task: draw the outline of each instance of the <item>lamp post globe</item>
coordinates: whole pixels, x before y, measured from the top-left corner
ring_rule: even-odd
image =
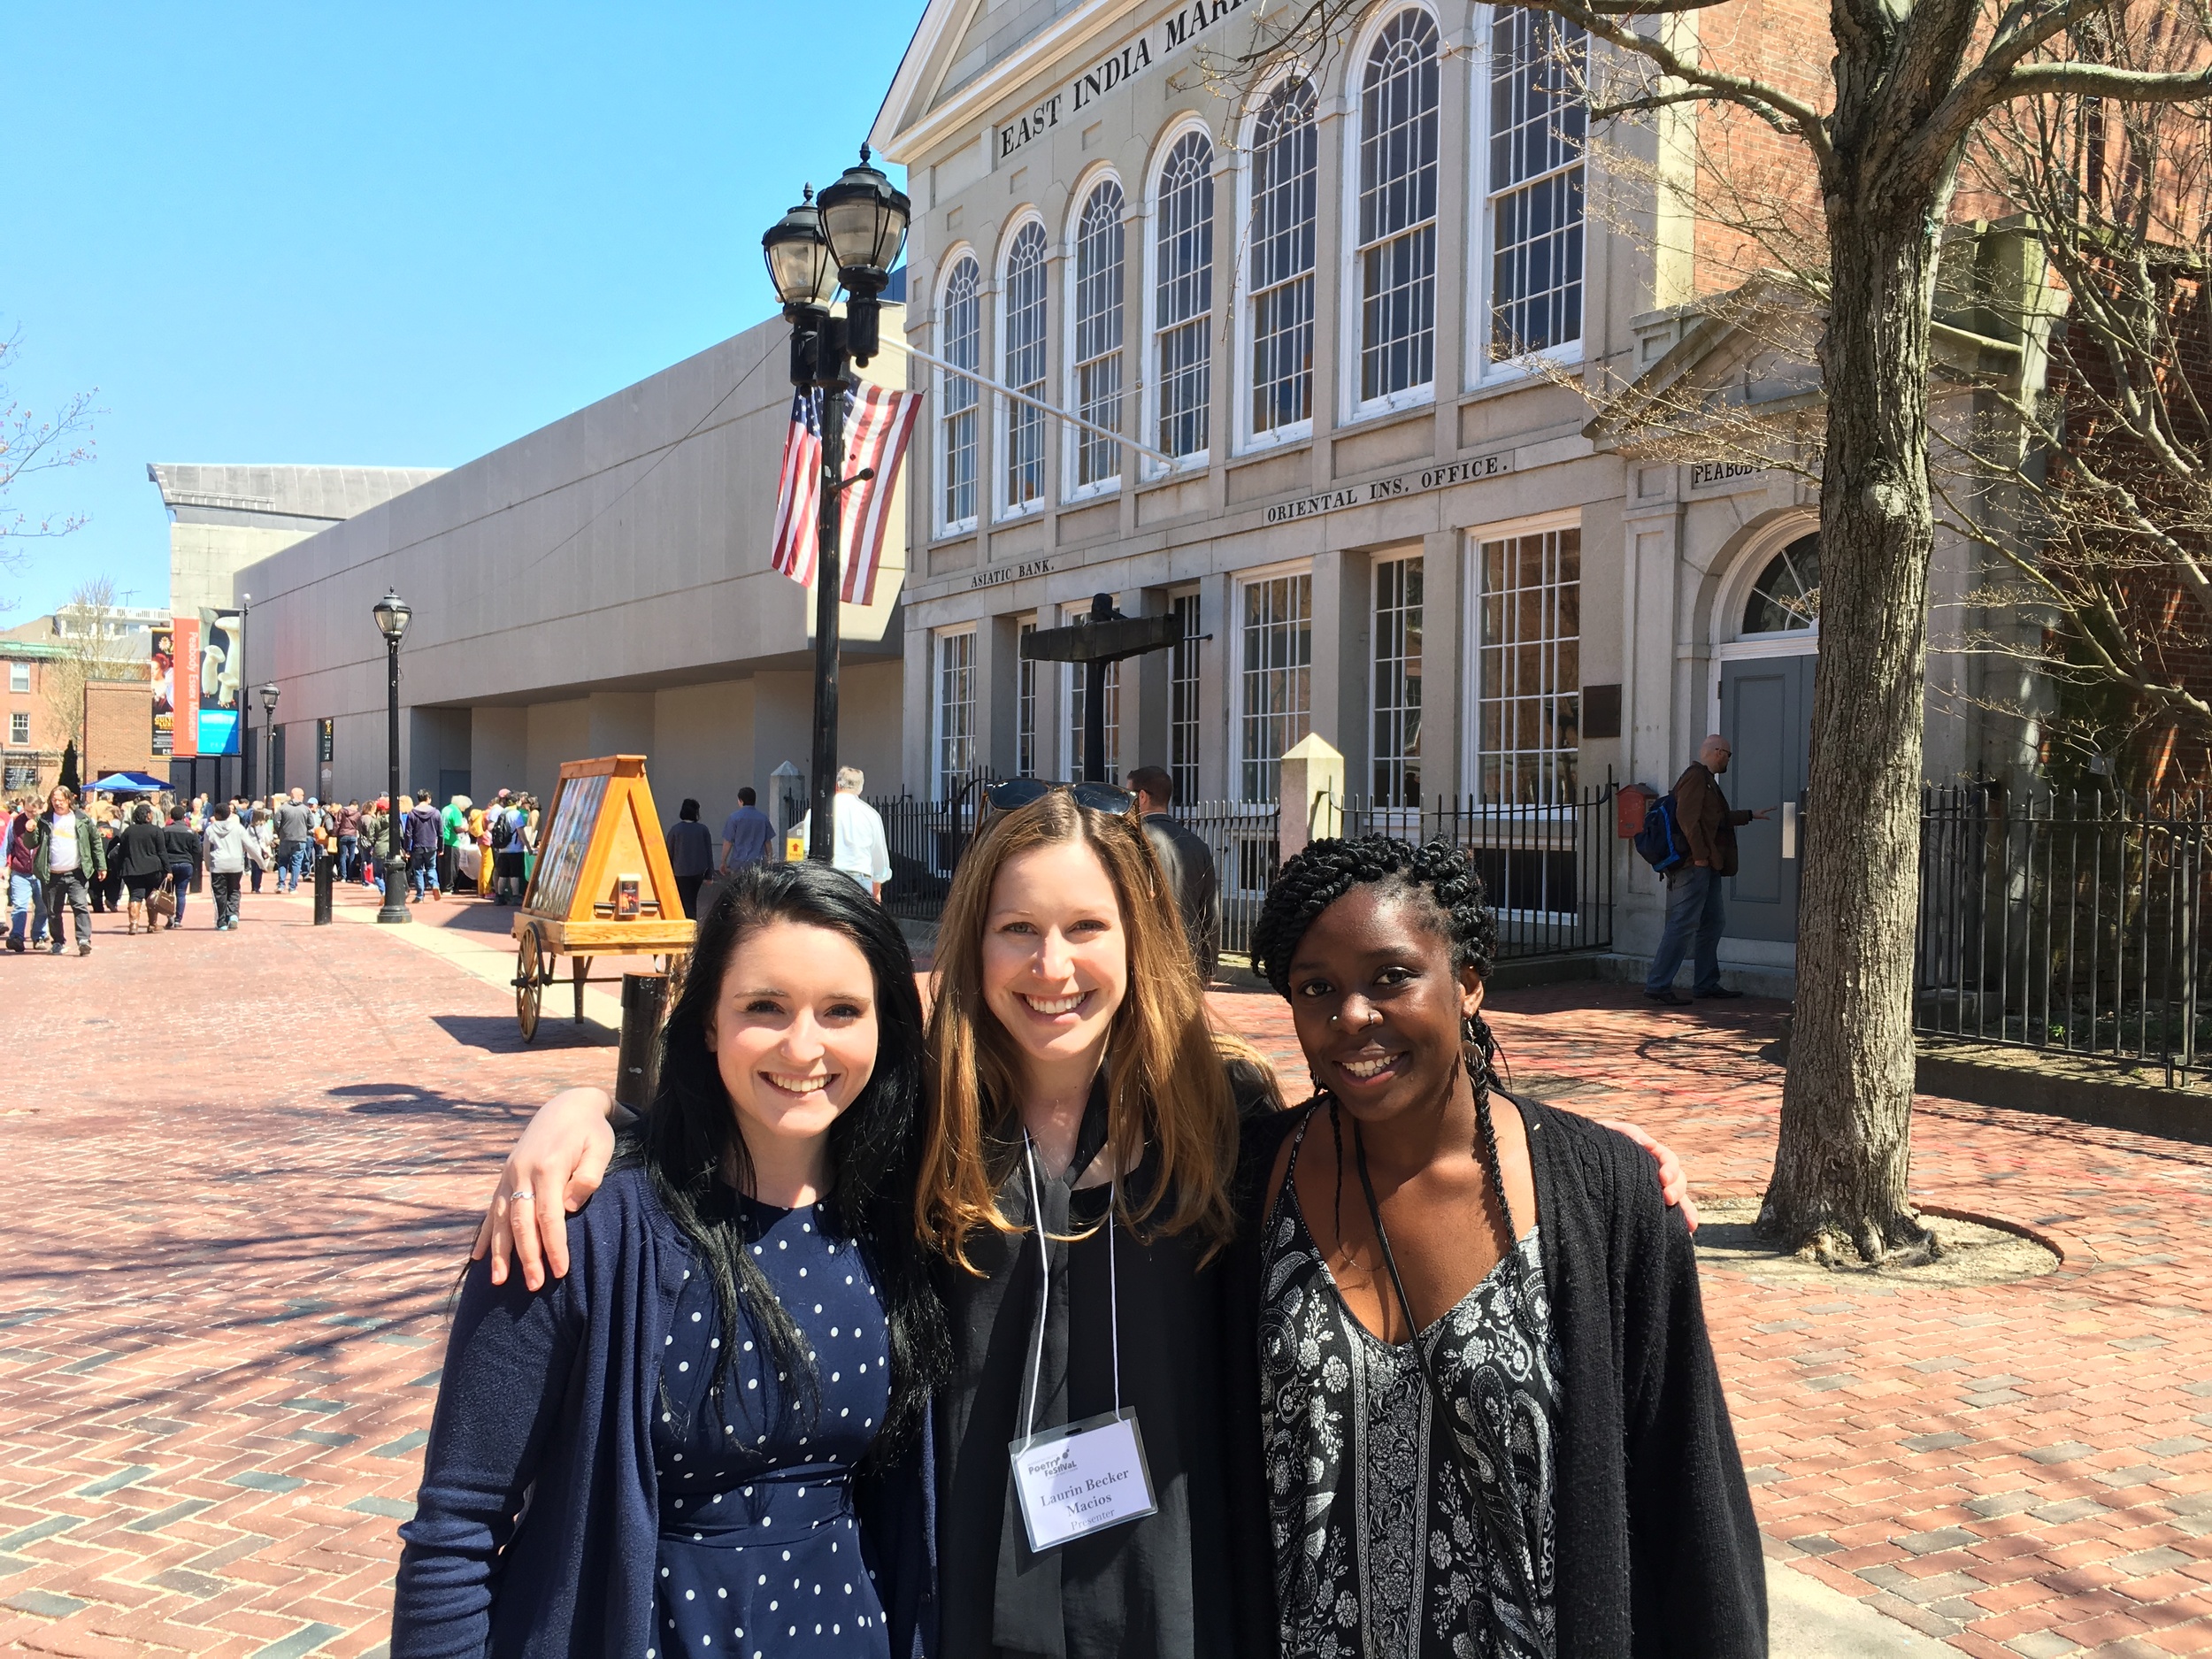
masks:
[[[871,164],[868,146],[862,146],[860,164],[849,169],[819,194],[817,204],[823,231],[848,288],[857,291],[853,274],[874,273],[877,293],[902,250],[911,217],[910,201]]]
[[[377,918],[380,924],[405,924],[411,920],[404,891],[406,860],[401,847],[402,826],[397,811],[400,792],[399,645],[411,618],[411,610],[395,590],[388,589],[387,595],[373,607],[373,615],[388,649],[388,788],[386,799],[386,843],[380,858],[384,878],[384,898]]]
[[[280,687],[274,682],[265,683],[257,689],[265,712],[273,716],[280,696]]]
[[[838,287],[838,267],[824,233],[821,213],[813,203],[811,187],[806,187],[803,202],[791,209],[763,235],[764,256],[778,297],[786,308],[827,311]]]

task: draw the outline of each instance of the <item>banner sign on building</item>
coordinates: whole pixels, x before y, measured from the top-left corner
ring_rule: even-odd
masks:
[[[170,617],[167,626],[170,641],[170,736],[167,751],[181,762],[199,757],[199,617]],[[157,695],[155,708],[163,703]],[[154,715],[157,726],[162,717]]]
[[[242,618],[236,611],[204,608],[199,612],[196,682],[196,753],[203,756],[228,756],[239,753],[239,707],[242,694]]]
[[[152,730],[150,753],[158,758],[174,754],[175,658],[173,629],[157,629],[151,634],[150,666]]]

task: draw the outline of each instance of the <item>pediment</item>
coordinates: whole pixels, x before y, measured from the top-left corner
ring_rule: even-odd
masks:
[[[953,126],[988,118],[984,113],[1063,56],[1078,56],[1098,36],[1124,27],[1145,11],[1139,0],[929,0],[870,134],[870,143],[894,161],[911,165]]]

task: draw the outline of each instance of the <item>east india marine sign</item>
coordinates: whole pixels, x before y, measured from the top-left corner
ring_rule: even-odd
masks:
[[[1186,4],[1147,28],[1145,32],[1081,73],[1010,122],[995,128],[993,148],[995,162],[1003,162],[1035,138],[1089,109],[1108,93],[1141,75],[1243,8],[1248,0],[1187,0]]]

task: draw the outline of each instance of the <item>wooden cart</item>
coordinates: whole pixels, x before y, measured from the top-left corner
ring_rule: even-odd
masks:
[[[695,925],[685,917],[641,756],[622,755],[565,763],[543,823],[534,874],[511,926],[518,949],[514,979],[518,1026],[526,1042],[535,1038],[545,987],[553,983],[558,957],[569,956],[576,1020],[582,1021],[589,960],[593,956],[656,956],[670,976],[677,976],[695,941]]]

